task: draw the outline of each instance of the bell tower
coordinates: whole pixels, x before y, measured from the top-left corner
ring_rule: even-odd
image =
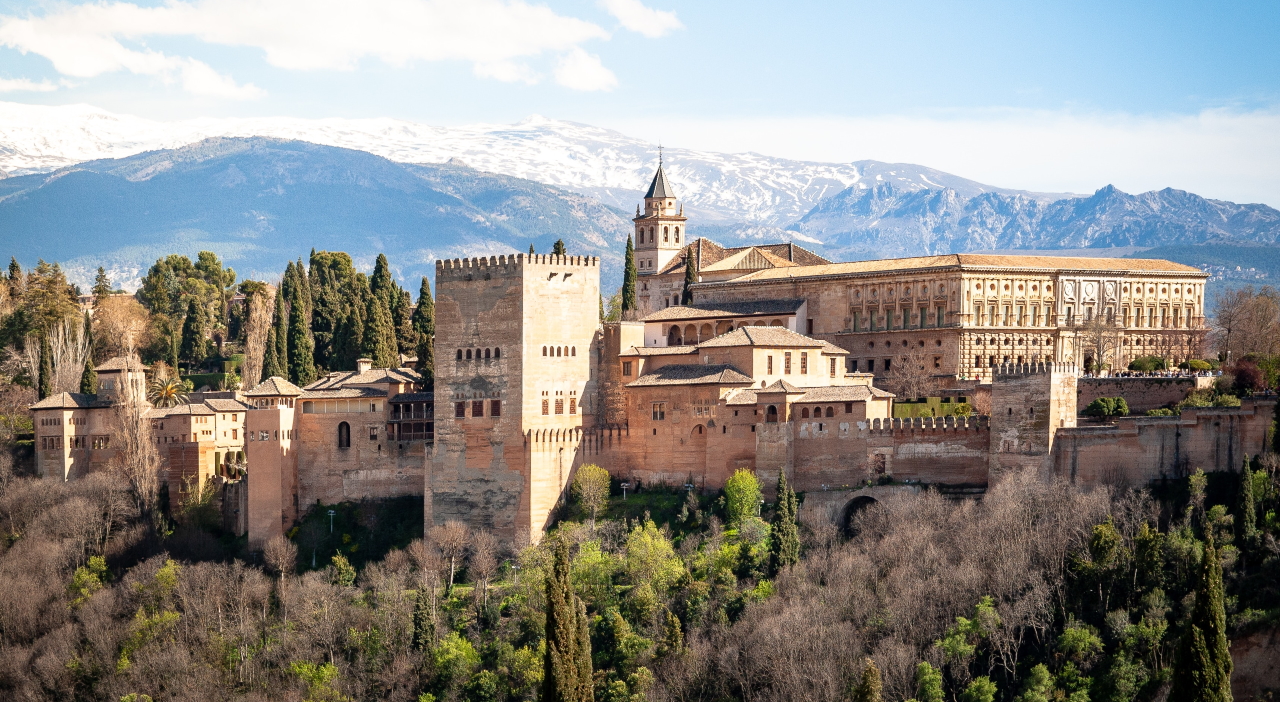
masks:
[[[638,276],[657,274],[678,254],[687,241],[686,220],[682,213],[682,205],[677,205],[676,196],[664,172],[660,147],[659,167],[644,198],[643,214],[638,206],[635,218],[635,255]]]

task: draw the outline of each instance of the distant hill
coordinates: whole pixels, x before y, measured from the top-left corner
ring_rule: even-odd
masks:
[[[193,254],[200,249],[214,250],[243,277],[272,279],[280,275],[287,261],[306,256],[312,248],[348,251],[367,268],[378,252],[386,252],[398,277],[409,283],[433,270],[436,258],[527,252],[531,242],[539,252],[549,252],[555,239],[564,238],[572,254],[602,256],[607,274],[618,278],[625,239],[632,226],[623,214],[584,195],[522,179],[481,172],[462,164],[404,165],[364,152],[288,140],[256,138],[212,138],[178,149],[148,152],[120,159],[91,161],[44,174],[0,179],[0,227],[5,245],[3,253],[28,264],[39,258],[60,262],[83,284],[101,264],[121,283],[138,277],[156,258],[171,253]]]

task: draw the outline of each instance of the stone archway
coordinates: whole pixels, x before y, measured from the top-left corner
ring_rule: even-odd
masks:
[[[850,500],[842,509],[840,515],[839,528],[846,537],[855,536],[857,532],[856,517],[868,508],[879,503],[874,497],[867,495],[860,495]]]

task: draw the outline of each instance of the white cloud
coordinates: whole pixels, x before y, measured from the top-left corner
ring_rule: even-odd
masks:
[[[598,57],[590,54],[580,48],[575,48],[562,57],[555,72],[556,82],[571,89],[584,91],[609,90],[617,85],[616,76],[602,64]]]
[[[1109,183],[1131,193],[1172,187],[1210,197],[1241,202],[1261,202],[1280,208],[1280,109],[1253,111],[1207,110],[1197,114],[1152,116],[1003,109],[952,113],[940,116],[794,117],[713,120],[659,119],[613,121],[608,126],[639,136],[662,137],[665,143],[716,151],[752,151],[782,157],[829,162],[867,159],[924,165],[992,185],[1038,191],[1089,193]]]
[[[578,56],[582,42],[610,37],[608,32],[592,22],[557,14],[547,7],[516,0],[368,0],[356,4],[347,0],[170,0],[160,7],[143,7],[125,2],[63,6],[39,16],[0,17],[0,44],[46,57],[63,75],[87,78],[118,70],[180,81],[189,92],[226,97],[254,97],[262,92],[252,85],[241,85],[195,59],[165,54],[145,47],[144,40],[153,37],[189,37],[213,44],[259,48],[270,65],[291,70],[354,70],[362,59],[375,58],[398,68],[416,61],[461,61],[471,63],[478,75],[506,81],[536,82],[539,76],[525,61],[543,54]],[[577,85],[591,84],[584,62],[575,58]],[[600,65],[593,80],[596,86],[610,87],[599,75],[609,72]]]
[[[38,83],[28,79],[6,79],[0,78],[0,93],[9,92],[49,92],[57,90],[58,86],[47,81],[43,81]]]
[[[674,11],[663,11],[647,7],[639,0],[599,0],[599,4],[620,22],[626,29],[637,32],[649,38],[658,38],[672,31],[684,28]]]

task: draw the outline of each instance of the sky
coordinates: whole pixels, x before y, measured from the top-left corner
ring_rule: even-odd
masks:
[[[1090,192],[1110,182],[1131,193],[1171,186],[1222,199],[1280,205],[1280,2],[1073,2],[807,1],[524,0],[189,0],[82,3],[0,1],[0,100],[50,105],[82,103],[155,119],[234,116],[391,117],[438,125],[513,123],[533,114],[608,127],[663,144],[714,151],[747,151],[818,161],[878,160],[917,163],[1000,186],[1059,192]]]

